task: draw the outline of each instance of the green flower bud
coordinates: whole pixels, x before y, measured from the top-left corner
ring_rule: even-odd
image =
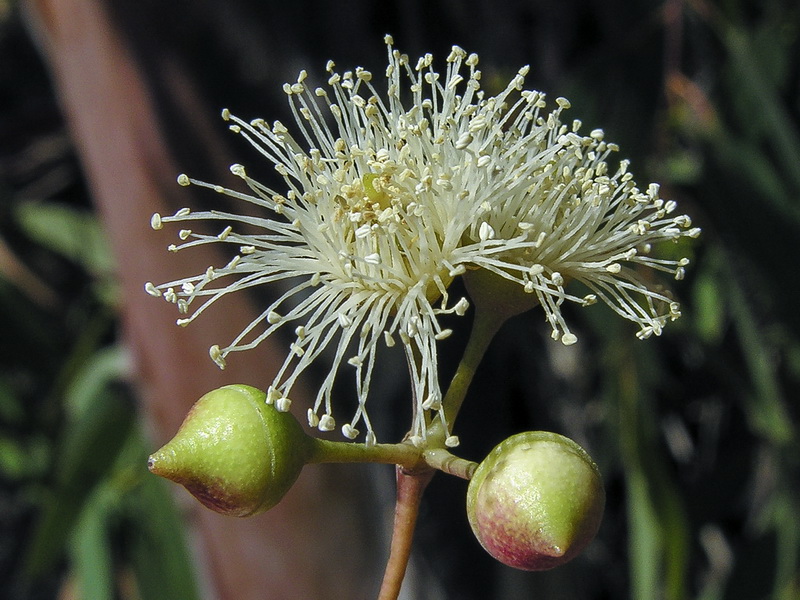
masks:
[[[148,467],[152,472],[182,485],[208,508],[227,515],[244,517],[265,511],[277,504],[296,480],[311,451],[311,441],[291,414],[278,411],[273,404],[267,404],[265,392],[246,385],[229,385],[207,393],[195,403],[174,438],[149,458]]]
[[[537,431],[517,434],[497,445],[479,466],[470,482],[467,495],[467,511],[470,524],[481,545],[495,558],[506,565],[525,570],[545,570],[564,564],[580,553],[593,538],[598,530],[604,508],[605,494],[598,468],[584,449],[570,439],[554,433]]]

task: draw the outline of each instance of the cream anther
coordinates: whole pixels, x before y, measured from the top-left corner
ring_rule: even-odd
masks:
[[[212,345],[209,349],[209,355],[213,362],[217,364],[220,369],[224,369],[226,365],[225,361],[224,356],[218,345]]]
[[[496,235],[494,229],[485,221],[480,224],[479,229],[479,239],[483,242],[494,239]]]
[[[341,430],[343,436],[349,439],[354,439],[359,435],[359,431],[352,426],[350,423],[343,425]]]
[[[335,430],[335,421],[333,417],[329,414],[325,414],[319,419],[318,428],[320,431],[327,432]]]
[[[269,386],[267,391],[266,398],[266,404],[273,404],[283,396],[274,386]]]
[[[561,341],[563,345],[567,346],[575,344],[577,341],[577,337],[573,334],[568,332],[561,335]]]
[[[456,304],[454,307],[454,311],[456,315],[460,316],[464,316],[469,307],[469,303],[467,299],[462,297]]]

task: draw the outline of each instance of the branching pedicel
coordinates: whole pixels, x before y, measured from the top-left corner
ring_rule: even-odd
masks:
[[[543,93],[524,89],[525,66],[496,97],[481,91],[477,56],[453,46],[443,78],[434,68],[431,54],[412,64],[387,38],[386,93],[376,90],[371,73],[360,68],[339,75],[329,61],[327,87],[311,87],[306,71],[284,88],[295,119],[294,133],[280,122],[244,121],[223,110],[223,117],[272,164],[286,186],[277,191],[249,177],[241,164],[230,168],[251,190],[244,193],[180,176],[179,184],[203,186],[262,208],[261,216],[183,209],[168,217],[153,215],[152,226],[159,230],[164,223],[225,222],[215,234],[182,229],[174,251],[198,245],[222,243],[238,246],[238,255],[224,267],[210,266],[204,273],[159,285],[146,284],[147,292],[178,305],[180,326],[188,324],[229,293],[283,281],[289,287],[229,344],[210,348],[211,358],[223,369],[230,353],[252,348],[285,325],[295,330],[290,351],[264,398],[280,412],[288,412],[292,386],[312,361],[333,359],[308,414],[309,425],[326,432],[335,428],[331,394],[340,368],[355,370],[359,406],[340,431],[347,439],[357,439],[364,426],[364,444],[338,444],[359,448],[358,455],[332,444],[326,451],[331,460],[371,460],[401,464],[412,474],[434,467],[469,477],[475,467],[466,467],[444,450],[459,444],[451,429],[475,367],[497,327],[510,315],[539,305],[556,339],[567,345],[578,341],[561,314],[564,301],[586,306],[601,299],[619,315],[637,324],[640,339],[660,334],[665,323],[680,316],[679,307],[666,292],[651,286],[647,268],[668,272],[680,280],[689,261],[653,257],[656,243],[700,235],[686,215],[675,216],[675,202],[661,200],[657,184],[639,189],[623,160],[612,170],[606,160],[618,147],[605,141],[601,129],[580,135],[580,122],[561,123],[569,102],[559,97],[549,110]],[[382,345],[403,347],[410,370],[414,411],[405,444],[378,445],[367,409],[370,384]],[[443,313],[466,314],[469,300],[448,296],[449,285],[463,275],[476,308],[473,338],[447,395],[443,397],[438,378],[438,343],[452,333],[438,322]],[[573,279],[587,288],[582,296],[565,289]]]

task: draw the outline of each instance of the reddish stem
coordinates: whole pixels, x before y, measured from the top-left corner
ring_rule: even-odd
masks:
[[[378,600],[397,600],[405,574],[411,553],[413,536],[422,496],[435,471],[429,468],[425,470],[410,472],[397,465],[396,470],[397,486],[395,512],[390,553],[387,563],[379,595]]]

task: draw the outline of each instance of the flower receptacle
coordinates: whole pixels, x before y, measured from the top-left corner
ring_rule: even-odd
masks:
[[[478,269],[468,269],[464,275],[464,282],[470,297],[478,308],[484,308],[501,314],[504,320],[532,309],[538,304],[537,296],[525,292],[522,287],[513,281],[506,279],[500,275],[484,268]]]

